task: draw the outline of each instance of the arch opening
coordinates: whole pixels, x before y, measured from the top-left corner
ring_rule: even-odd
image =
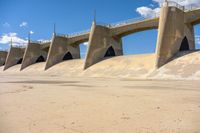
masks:
[[[24,58],[20,58],[17,63],[17,64],[21,64],[23,59]]]
[[[156,49],[156,45],[157,41],[158,30],[154,29],[150,30],[148,30],[134,33],[127,36],[124,36],[122,39],[123,54],[124,56],[131,55],[146,54],[150,54],[155,53]]]
[[[45,62],[45,60],[43,56],[39,56],[36,61],[36,63]]]
[[[182,41],[179,51],[185,51],[189,50],[189,45],[187,37],[184,37],[184,39]]]
[[[106,52],[104,56],[105,57],[111,57],[115,56],[115,52],[112,46],[110,46]]]
[[[63,60],[63,61],[68,60],[74,59],[73,58],[70,52],[68,52],[64,55]]]

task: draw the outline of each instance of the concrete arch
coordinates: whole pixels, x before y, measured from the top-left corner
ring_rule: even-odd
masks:
[[[86,69],[94,64],[101,61],[105,59],[105,54],[111,45],[114,50],[116,56],[123,55],[122,45],[122,41],[121,38],[117,37],[115,37],[111,36],[111,30],[107,27],[99,25],[95,25],[97,24],[94,22],[91,29],[89,40],[88,48],[85,61],[84,68],[85,69]]]
[[[110,57],[115,56],[115,52],[112,46],[110,46],[106,52],[104,56],[105,57]]]
[[[185,36],[181,43],[181,45],[179,51],[185,51],[191,49],[189,47],[189,43],[187,37]]]
[[[38,57],[35,63],[45,62],[45,59],[42,55]]]
[[[86,56],[84,67],[84,69],[86,69],[94,64],[103,60],[104,60],[105,53],[110,45],[112,46],[115,52],[115,55],[118,56],[123,55],[122,42],[122,37],[127,36],[134,33],[143,31],[147,30],[156,29],[158,28],[159,18],[155,18],[153,19],[145,20],[137,22],[134,22],[117,26],[112,27],[100,25],[96,25],[96,22],[93,22],[93,24],[91,30],[89,41],[89,44]]]
[[[187,15],[184,11],[176,7],[167,6],[163,6],[161,9],[159,25],[157,41],[156,56],[156,68],[160,68],[161,67],[170,61],[170,59],[174,57],[180,50],[193,50],[195,49],[194,38],[194,29],[192,24],[186,21],[187,19],[186,15]]]
[[[17,64],[22,64],[23,58],[20,58],[17,62]]]
[[[29,66],[33,64],[38,63],[38,61],[40,61],[44,62],[46,60],[48,51],[48,46],[50,43],[51,42],[43,44],[38,43],[34,43],[30,42],[27,46],[27,48],[26,48],[22,63],[21,70],[22,70]],[[42,57],[44,59],[41,59],[41,55]]]
[[[58,36],[54,35],[50,46],[49,52],[47,58],[46,67],[45,65],[45,70],[46,70],[54,65],[63,61],[63,57],[65,56],[66,52],[66,51],[70,52],[71,55],[73,59],[77,59],[80,58],[80,49],[79,44],[76,43],[80,41],[81,40],[85,40],[85,38],[81,38],[80,36],[80,40],[76,40],[76,37],[70,38],[62,36]],[[77,38],[79,38],[78,36]]]
[[[65,60],[69,60],[73,59],[72,54],[69,52],[67,52],[64,56],[62,60],[65,61]]]
[[[5,62],[4,70],[5,70],[15,65],[20,64],[21,64],[22,60],[23,60],[23,56],[25,51],[25,48],[11,47],[9,51],[8,55],[6,59],[6,64]]]

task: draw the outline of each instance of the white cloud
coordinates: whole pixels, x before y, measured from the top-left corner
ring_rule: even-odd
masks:
[[[191,6],[194,7],[200,7],[200,0],[170,0],[173,1],[181,5],[186,7],[187,9],[187,7],[190,8]],[[152,0],[155,2],[160,4],[165,0]]]
[[[160,9],[160,7],[154,8],[149,8],[154,6],[151,4],[150,7],[142,6],[144,7],[138,7],[136,10],[142,17],[149,18],[155,17],[155,15],[159,15]],[[186,9],[188,9],[200,7],[200,0],[170,0],[173,1],[183,6],[185,6]],[[154,0],[152,1],[160,6],[163,2],[165,0]]]
[[[84,42],[83,45],[87,46],[88,44],[88,42]]]
[[[27,27],[28,25],[28,23],[27,22],[23,22],[18,26],[23,27]]]
[[[31,34],[34,34],[34,32],[32,31],[28,32]]]
[[[3,25],[3,27],[10,27],[10,24],[7,22],[6,21]]]
[[[12,43],[13,41],[12,45],[15,46],[23,46],[27,45],[27,40],[25,40],[17,36],[17,33],[7,33],[9,34],[5,34],[0,37],[0,44],[10,44],[12,38]]]
[[[143,17],[148,18],[153,18],[157,16],[159,16],[160,8],[157,8],[153,9],[148,7],[142,6],[144,7],[140,7],[135,10]]]

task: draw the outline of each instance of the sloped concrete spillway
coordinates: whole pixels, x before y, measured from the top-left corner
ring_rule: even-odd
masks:
[[[118,56],[106,59],[96,64],[85,70],[83,70],[84,63],[84,59],[76,59],[72,60],[64,61],[56,65],[45,71],[44,72],[45,62],[34,64],[21,71],[20,70],[20,65],[16,65],[3,72],[3,67],[0,67],[0,75],[22,75],[39,76],[43,75],[44,76],[54,76],[77,77],[100,77],[121,78],[144,79],[200,79],[200,51],[182,51],[177,54],[171,61],[162,67],[156,70],[155,68],[156,56],[155,54],[134,55],[124,56]]]

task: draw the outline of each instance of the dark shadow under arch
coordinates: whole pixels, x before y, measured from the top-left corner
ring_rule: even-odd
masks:
[[[183,37],[185,38],[183,39],[181,44],[179,52],[180,51],[185,51],[189,50],[189,45],[187,37]]]
[[[36,61],[36,63],[45,62],[45,60],[43,56],[39,56]]]
[[[24,58],[20,58],[17,63],[17,64],[21,64],[23,59]]]
[[[104,56],[105,57],[110,57],[115,56],[115,52],[112,46],[110,46]]]
[[[73,59],[73,58],[70,52],[67,52],[63,58],[63,62],[65,60],[69,60]]]

